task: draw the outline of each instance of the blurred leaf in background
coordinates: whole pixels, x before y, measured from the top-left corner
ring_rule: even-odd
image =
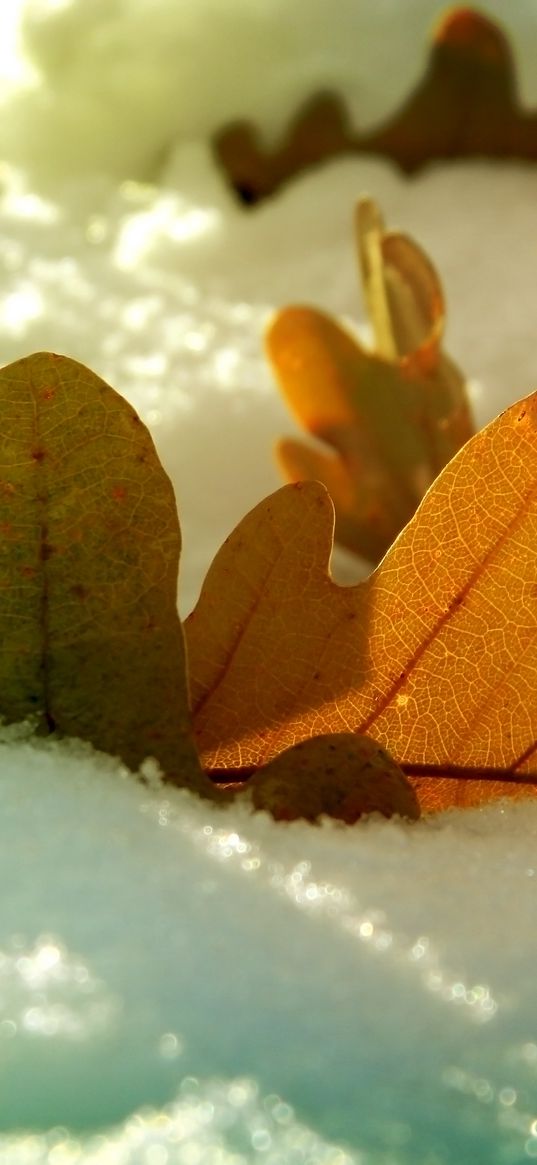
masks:
[[[372,563],[379,560],[411,517],[433,479],[474,432],[462,374],[441,349],[445,320],[444,298],[439,278],[429,258],[413,240],[400,232],[386,231],[374,201],[364,198],[357,207],[356,220],[359,262],[374,338],[375,351],[369,351],[325,313],[309,307],[289,307],[279,312],[267,333],[267,350],[283,394],[295,416],[310,433],[335,450],[335,455],[292,438],[279,441],[276,456],[285,476],[291,480],[317,479],[325,484],[336,507],[336,541]]]

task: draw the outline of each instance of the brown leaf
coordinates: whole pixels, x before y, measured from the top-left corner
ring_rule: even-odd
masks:
[[[252,123],[246,120],[235,121],[218,132],[213,138],[213,149],[216,157],[242,202],[247,205],[256,203],[277,190],[292,176],[331,157],[349,151],[353,138],[351,125],[343,102],[333,94],[318,94],[308,101],[293,120],[283,142],[272,152],[268,152]]]
[[[384,126],[362,138],[360,149],[392,158],[407,172],[413,172],[432,159],[478,156],[537,159],[537,114],[524,112],[519,103],[514,63],[509,41],[501,26],[483,14],[466,7],[449,9],[441,19],[435,32],[429,63],[425,76],[401,111]]]
[[[247,786],[256,810],[267,809],[276,820],[293,820],[302,818],[315,823],[324,814],[351,825],[364,815],[377,812],[388,818],[395,814],[411,819],[418,819],[420,812],[416,795],[402,772],[381,747],[369,738],[348,733],[334,733],[305,740],[287,749],[254,774]]]
[[[307,168],[334,156],[351,153],[386,157],[396,162],[404,172],[412,173],[434,159],[480,156],[537,160],[537,114],[524,112],[519,103],[514,64],[509,42],[502,28],[483,14],[466,7],[450,9],[437,26],[425,75],[404,105],[387,122],[369,133],[354,132],[343,100],[333,93],[322,93],[310,99],[294,119],[281,146],[269,153],[249,121],[236,122],[224,128],[214,139],[215,152],[241,199],[252,204],[274,192],[285,182]]]
[[[10,722],[37,714],[42,728],[89,740],[99,749],[118,755],[134,769],[148,756],[156,757],[170,780],[209,790],[200,770],[191,735],[187,701],[182,630],[175,607],[180,534],[172,485],[161,467],[148,431],[128,404],[97,376],[73,360],[40,352],[0,370],[0,588],[3,598],[0,608],[0,714]]]
[[[197,606],[186,625],[195,729],[204,764],[210,769],[258,766],[295,743],[314,735],[335,732],[367,733],[385,747],[407,774],[426,763],[445,775],[445,783],[421,778],[419,792],[421,808],[440,807],[472,800],[531,792],[531,785],[500,780],[501,775],[537,778],[537,393],[516,404],[474,437],[443,471],[422,502],[418,512],[369,579],[353,588],[337,588],[326,574],[332,539],[333,508],[323,487],[315,482],[283,488],[252,511],[222,547],[208,574]],[[498,782],[462,779],[460,769],[497,769]]]
[[[398,232],[386,232],[377,206],[367,198],[359,203],[356,214],[358,249],[366,298],[375,334],[376,352],[371,353],[326,314],[308,307],[291,307],[279,312],[267,334],[266,346],[284,396],[295,416],[310,433],[335,448],[336,457],[292,439],[280,441],[276,453],[285,476],[292,480],[317,479],[327,486],[336,507],[336,541],[363,557],[377,563],[410,517],[435,476],[472,434],[473,428],[462,375],[440,349],[446,319],[441,283],[430,260],[413,240]]]

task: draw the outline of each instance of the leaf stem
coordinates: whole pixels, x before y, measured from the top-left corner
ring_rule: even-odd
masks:
[[[537,773],[525,773],[497,767],[469,767],[465,766],[433,764],[401,763],[399,766],[406,776],[463,780],[500,781],[521,784],[537,785]],[[257,766],[243,766],[245,767],[215,768],[206,769],[206,776],[214,783],[221,786],[230,786],[238,784],[245,784],[248,780],[257,770]]]

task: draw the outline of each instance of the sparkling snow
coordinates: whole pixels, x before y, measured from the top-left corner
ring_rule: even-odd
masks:
[[[373,1165],[463,1161],[516,1162],[537,1154],[537,1032],[535,1010],[537,806],[449,814],[411,826],[373,819],[363,827],[279,825],[243,806],[217,811],[185,793],[157,786],[149,765],[145,787],[105,758],[79,746],[18,741],[0,746],[4,830],[0,855],[2,948],[0,952],[1,1162],[116,1163],[249,1162]]]

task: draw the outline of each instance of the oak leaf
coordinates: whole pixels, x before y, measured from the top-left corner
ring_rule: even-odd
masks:
[[[273,149],[267,148],[250,121],[237,121],[224,127],[214,138],[214,152],[242,201],[251,205],[270,195],[291,178],[327,159],[347,154],[381,156],[393,160],[405,173],[414,173],[435,159],[474,157],[537,159],[537,114],[521,108],[513,56],[508,38],[500,26],[483,14],[466,7],[448,9],[435,30],[425,75],[399,110],[371,132],[355,132],[344,100],[333,92],[318,93],[310,98],[293,119],[283,141]]]
[[[84,738],[100,749],[119,756],[134,769],[148,756],[156,757],[168,778],[207,792],[211,789],[199,766],[191,731],[187,697],[182,630],[175,606],[180,534],[172,485],[161,466],[148,431],[128,403],[88,369],[66,357],[39,352],[0,370],[0,640],[0,715],[9,722],[37,716],[41,730]]]
[[[528,160],[537,160],[537,114],[523,109],[520,103],[514,60],[508,37],[500,25],[481,12],[463,6],[449,9],[440,19],[434,32],[431,54],[425,75],[401,110],[383,126],[362,138],[359,152],[371,152],[392,158],[407,173],[414,172],[433,159],[473,157],[510,157]]]
[[[197,605],[186,625],[194,726],[203,762],[208,770],[250,771],[302,740],[315,735],[340,732],[367,733],[385,747],[407,774],[434,771],[435,777],[415,778],[421,809],[438,809],[450,804],[473,804],[502,795],[532,792],[537,772],[537,393],[509,409],[469,441],[441,473],[377,570],[364,582],[353,588],[338,588],[327,575],[333,529],[333,506],[322,484],[311,482],[285,487],[253,509],[225,543],[209,571]]]
[[[285,476],[291,480],[315,479],[325,483],[336,508],[336,540],[348,549],[375,563],[380,559],[412,515],[431,482],[474,431],[462,375],[441,349],[446,310],[440,280],[430,260],[414,241],[400,232],[386,231],[376,204],[367,198],[358,203],[356,215],[358,250],[365,295],[375,335],[375,352],[370,352],[325,313],[308,307],[291,307],[279,312],[267,333],[266,346],[284,397],[300,423],[316,437],[336,450],[335,456],[291,438],[279,442],[276,455]]]

